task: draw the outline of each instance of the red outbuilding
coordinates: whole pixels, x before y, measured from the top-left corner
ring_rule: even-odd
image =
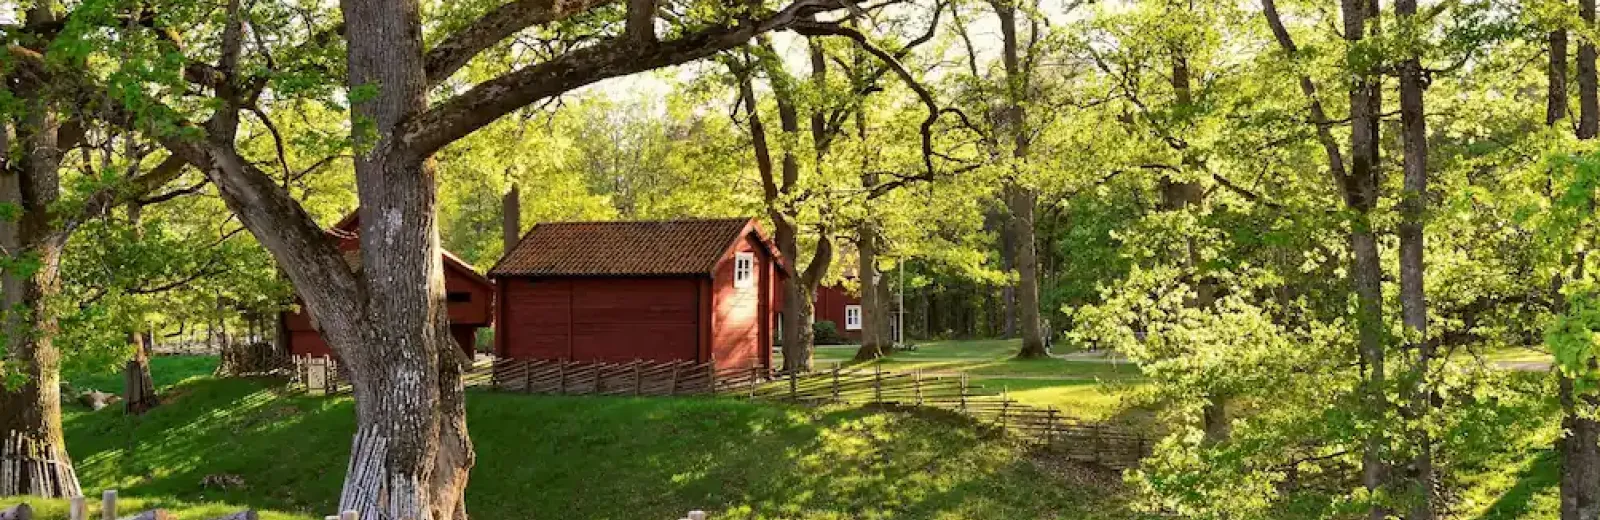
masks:
[[[814,312],[816,321],[829,321],[833,323],[840,334],[854,342],[860,342],[862,327],[862,308],[860,298],[841,284],[818,286],[814,296]]]
[[[497,292],[495,353],[502,358],[624,362],[634,360],[715,362],[716,367],[770,366],[773,329],[767,317],[781,293],[782,262],[753,218],[729,219],[544,223],[534,226],[490,272]]]
[[[451,322],[451,334],[469,356],[474,350],[477,330],[492,325],[495,292],[489,279],[478,272],[470,265],[450,252],[441,249],[445,275],[445,284],[449,318]],[[279,314],[288,333],[288,349],[292,356],[328,357],[332,354],[315,323],[308,314],[297,310]],[[360,267],[359,214],[351,214],[327,232],[338,241],[338,246],[352,266]]]

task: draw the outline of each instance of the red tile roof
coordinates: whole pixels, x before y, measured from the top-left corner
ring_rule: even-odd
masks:
[[[570,222],[536,224],[521,240],[490,272],[490,276],[655,276],[708,274],[736,240],[755,224],[752,218],[719,219],[655,221]]]

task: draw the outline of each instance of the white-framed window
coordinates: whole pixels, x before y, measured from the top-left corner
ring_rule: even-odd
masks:
[[[847,305],[845,308],[845,330],[860,330],[862,327],[862,307],[859,305]]]
[[[740,252],[736,253],[734,267],[734,287],[743,288],[754,286],[754,253],[750,252]]]

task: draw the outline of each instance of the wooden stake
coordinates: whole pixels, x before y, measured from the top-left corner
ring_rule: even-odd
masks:
[[[69,510],[69,516],[70,520],[88,520],[87,503],[86,498],[80,495],[71,498]]]
[[[102,495],[102,520],[117,520],[116,512],[117,490],[105,490]]]

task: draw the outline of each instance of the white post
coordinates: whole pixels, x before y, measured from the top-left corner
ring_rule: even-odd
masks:
[[[117,491],[113,489],[104,491],[102,497],[102,518],[105,520],[117,520],[116,511]]]
[[[342,513],[338,518],[340,520],[359,520],[359,512],[352,510],[347,510]]]
[[[80,495],[71,499],[69,512],[70,520],[88,520],[86,498]]]
[[[697,510],[688,512],[688,520],[706,520],[706,514],[704,511]]]

